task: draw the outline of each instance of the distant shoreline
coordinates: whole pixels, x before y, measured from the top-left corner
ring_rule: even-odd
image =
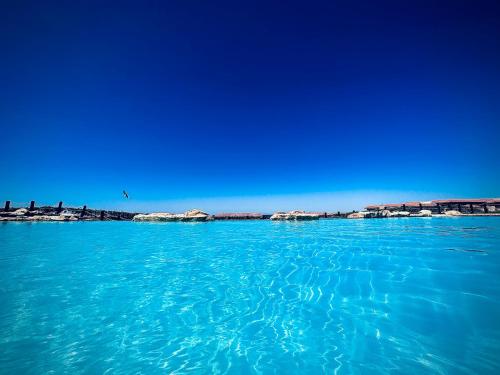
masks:
[[[247,212],[220,213],[210,214],[196,209],[180,214],[161,212],[146,214],[122,211],[92,209],[85,207],[64,207],[62,201],[56,206],[45,206],[37,207],[33,200],[28,207],[11,207],[10,201],[6,201],[4,207],[0,211],[0,221],[30,222],[45,221],[65,222],[78,221],[127,221],[150,222],[191,222],[245,220],[299,221],[325,219],[357,219],[409,217],[467,217],[500,216],[500,198],[478,198],[476,199],[456,199],[374,205],[368,206],[362,211],[340,212],[310,212],[300,211],[278,212],[267,214]]]

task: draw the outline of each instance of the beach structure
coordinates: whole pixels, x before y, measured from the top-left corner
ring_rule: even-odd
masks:
[[[423,210],[429,211],[433,214],[444,214],[448,211],[456,211],[462,214],[491,214],[500,213],[500,198],[477,198],[473,199],[450,199],[426,201],[414,201],[401,203],[397,203],[374,205],[367,206],[366,210],[370,212],[380,212],[385,211],[394,212],[405,211],[411,214],[415,214]]]

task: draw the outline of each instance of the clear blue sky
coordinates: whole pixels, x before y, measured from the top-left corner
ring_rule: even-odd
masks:
[[[414,198],[498,196],[500,191],[500,3],[496,1],[421,1],[229,2],[183,1],[134,2],[20,1],[3,2],[0,14],[0,168],[0,200],[54,202],[63,200],[69,204],[149,210],[158,209],[184,210],[196,205],[208,210],[304,208],[344,209],[387,200]],[[120,198],[123,188],[131,194],[128,203]]]

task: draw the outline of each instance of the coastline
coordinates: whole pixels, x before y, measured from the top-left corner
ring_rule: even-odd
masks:
[[[36,207],[34,200],[28,207],[11,207],[10,201],[6,201],[4,208],[0,210],[0,222],[31,222],[46,221],[61,222],[84,221],[126,221],[149,222],[195,222],[246,220],[304,221],[308,220],[331,219],[362,219],[385,218],[428,217],[469,217],[500,216],[500,198],[479,198],[477,199],[457,199],[416,202],[409,202],[394,204],[368,205],[364,211],[339,212],[309,212],[296,210],[287,212],[276,212],[272,214],[267,214],[251,212],[235,212],[211,214],[195,209],[180,213],[157,212],[148,214],[123,211],[92,209],[86,207],[63,207],[63,201],[56,206],[46,206]]]

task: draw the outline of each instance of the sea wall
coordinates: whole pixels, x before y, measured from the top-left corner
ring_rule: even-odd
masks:
[[[109,220],[117,221],[126,220],[132,220],[136,213],[125,212],[121,211],[90,209],[85,206],[81,207],[64,207],[61,202],[56,206],[45,206],[37,207],[34,201],[26,207],[12,207],[8,200],[0,212],[0,221],[71,221],[80,220],[85,221],[100,220],[104,221]]]

